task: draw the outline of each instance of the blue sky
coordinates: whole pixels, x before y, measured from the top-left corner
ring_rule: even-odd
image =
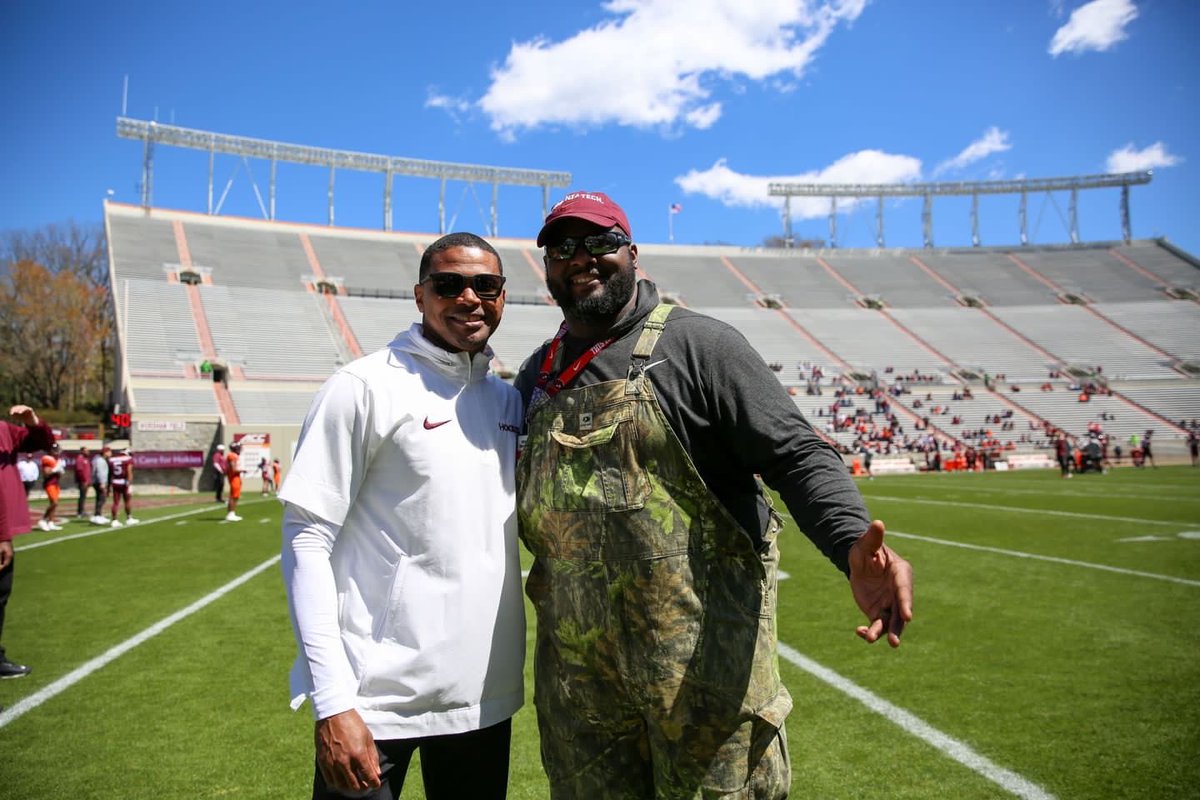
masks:
[[[0,135],[0,229],[100,220],[103,197],[137,203],[142,153],[140,143],[115,137],[115,121],[125,101],[128,116],[228,134],[396,156],[571,172],[574,188],[606,191],[626,208],[638,241],[690,243],[753,245],[782,232],[779,200],[765,195],[770,180],[866,182],[1037,178],[1153,168],[1153,183],[1131,190],[1134,238],[1163,236],[1200,255],[1197,191],[1200,184],[1200,4],[1192,0],[913,0],[615,0],[611,2],[433,3],[365,2],[307,7],[296,2],[127,2],[116,4],[15,0],[0,4],[0,102],[8,122]],[[207,205],[207,156],[200,152],[160,147],[155,158],[154,205],[200,211]],[[328,173],[319,167],[279,166],[277,218],[325,223]],[[254,187],[266,196],[268,164],[219,156],[214,179],[223,214],[261,217]],[[339,172],[335,192],[337,225],[382,227],[382,175]],[[395,182],[393,229],[436,232],[438,182],[406,177]],[[499,235],[532,237],[541,223],[541,190],[502,186],[499,195]],[[486,233],[491,186],[449,183],[446,212],[455,229]],[[1080,233],[1086,241],[1120,237],[1118,191],[1105,189],[1080,195]],[[1030,195],[1027,221],[1033,243],[1066,242],[1067,195]],[[981,199],[983,244],[1011,244],[1018,240],[1016,197]],[[936,201],[934,239],[939,247],[970,244],[969,199]],[[921,245],[920,201],[886,205],[887,245]],[[874,205],[841,215],[837,235],[842,247],[874,246]],[[798,237],[827,238],[827,202],[793,203],[793,228]]]

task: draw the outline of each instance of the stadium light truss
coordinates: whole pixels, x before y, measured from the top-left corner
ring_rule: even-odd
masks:
[[[831,202],[829,218],[831,248],[837,246],[837,198],[877,198],[876,241],[879,247],[885,247],[883,204],[884,197],[923,197],[922,214],[924,247],[933,248],[932,225],[934,196],[971,196],[972,244],[980,247],[978,197],[985,194],[1015,194],[1020,196],[1018,211],[1021,245],[1028,244],[1026,211],[1028,193],[1070,191],[1069,231],[1072,244],[1079,243],[1077,207],[1078,192],[1082,190],[1113,188],[1121,188],[1120,212],[1123,239],[1127,244],[1131,238],[1129,207],[1129,186],[1150,183],[1152,171],[1022,180],[894,184],[815,184],[769,183],[768,196],[784,196],[784,236],[788,246],[794,241],[791,226],[791,197],[829,197]]]
[[[492,184],[490,235],[498,235],[497,205],[499,185],[540,186],[542,190],[542,216],[549,211],[549,188],[569,187],[572,177],[569,172],[563,172],[434,161],[330,149],[223,134],[122,117],[117,117],[117,134],[119,138],[137,139],[143,141],[143,173],[141,185],[141,203],[145,208],[151,205],[153,180],[153,153],[156,145],[165,145],[209,152],[208,191],[208,213],[213,215],[213,170],[215,154],[221,153],[240,157],[264,159],[270,161],[269,206],[263,209],[260,196],[259,202],[266,219],[275,220],[276,168],[279,161],[329,168],[328,225],[334,225],[334,179],[337,169],[382,173],[385,177],[383,204],[383,227],[391,231],[393,178],[397,175],[441,180],[438,209],[439,233],[445,233],[445,193],[447,180]]]

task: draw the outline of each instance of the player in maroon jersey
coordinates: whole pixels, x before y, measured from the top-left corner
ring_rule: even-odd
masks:
[[[122,523],[118,518],[118,510],[122,500],[124,504],[126,525],[136,524],[140,521],[133,517],[131,507],[131,489],[133,477],[133,457],[127,447],[114,448],[114,454],[109,460],[110,473],[109,480],[112,500],[111,527],[121,527]]]

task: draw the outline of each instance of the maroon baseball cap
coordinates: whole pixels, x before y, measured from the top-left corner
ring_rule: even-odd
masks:
[[[564,218],[579,218],[609,228],[616,225],[628,236],[632,235],[627,217],[621,207],[605,194],[600,192],[579,191],[568,194],[552,208],[537,238],[536,244],[540,247],[545,245],[545,236],[549,227],[555,222]]]

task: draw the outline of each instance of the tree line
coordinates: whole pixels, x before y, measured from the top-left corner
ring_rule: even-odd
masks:
[[[42,410],[69,412],[72,417],[94,412],[98,420],[106,408],[112,379],[114,318],[109,286],[109,269],[103,225],[69,222],[25,230],[12,230],[0,233],[0,406],[21,402]]]

